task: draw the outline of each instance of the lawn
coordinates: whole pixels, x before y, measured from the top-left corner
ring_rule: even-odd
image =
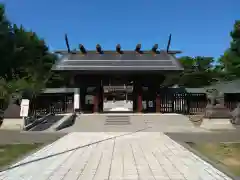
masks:
[[[216,163],[224,165],[222,166],[224,167],[235,175],[238,176],[240,176],[240,143],[213,143],[199,144],[189,143],[189,145],[202,154],[215,162]]]
[[[38,148],[43,145],[39,143],[40,144],[14,144],[4,145],[0,145],[0,169],[14,162],[28,153],[29,153]]]

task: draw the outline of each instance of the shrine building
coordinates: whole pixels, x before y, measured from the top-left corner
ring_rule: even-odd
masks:
[[[171,36],[170,34],[168,44],[165,50],[158,50],[158,44],[154,45],[147,50],[141,50],[141,44],[137,44],[134,50],[123,50],[120,44],[116,45],[115,51],[113,50],[104,50],[98,43],[95,50],[89,50],[81,44],[79,46],[79,51],[72,51],[69,46],[67,35],[65,35],[65,39],[67,47],[67,51],[56,51],[55,53],[62,55],[52,68],[52,70],[62,73],[66,73],[71,77],[69,88],[74,88],[74,110],[86,113],[100,113],[110,111],[110,107],[115,104],[115,109],[121,109],[121,106],[127,106],[130,112],[160,112],[160,103],[164,95],[161,93],[162,89],[161,86],[168,75],[179,74],[183,71],[183,67],[175,56],[178,53],[182,53],[179,51],[172,51],[169,49],[171,41]]]

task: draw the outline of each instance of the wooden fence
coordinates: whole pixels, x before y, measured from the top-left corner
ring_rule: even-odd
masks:
[[[176,93],[165,93],[160,94],[160,112],[165,113],[170,113],[191,114],[198,114],[204,112],[207,104],[207,98],[205,93],[180,93],[176,92]],[[73,112],[73,97],[74,97],[73,93],[63,94],[62,92],[58,94],[42,94],[37,97],[31,101],[30,106],[30,114],[43,113],[49,113],[49,112],[57,114],[62,113],[69,113]],[[235,108],[238,102],[240,102],[240,94],[225,94],[225,106],[231,110]],[[149,110],[149,112],[155,112],[155,110]],[[143,111],[146,112],[148,111]]]
[[[160,111],[163,113],[171,113],[190,114],[194,114],[204,112],[204,110],[207,104],[207,99],[206,94],[202,93],[169,93],[165,94],[162,94],[160,104]]]
[[[231,110],[232,110],[237,107],[237,105],[240,101],[240,93],[228,93],[224,94],[224,96],[225,106]]]
[[[33,115],[38,113],[41,114],[51,113],[58,114],[65,113],[69,113],[73,112],[73,93],[69,93],[65,94],[60,93],[58,94],[42,94],[31,100],[30,105],[30,114]]]

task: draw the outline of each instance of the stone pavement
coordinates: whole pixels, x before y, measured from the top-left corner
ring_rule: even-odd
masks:
[[[183,115],[179,114],[124,114],[122,113],[118,114],[114,114],[94,114],[88,115],[84,114],[77,117],[74,125],[68,128],[61,130],[61,132],[69,133],[72,132],[133,132],[139,129],[143,129],[149,127],[148,131],[155,132],[208,132],[202,128],[196,127],[189,121],[189,118]],[[116,115],[129,117],[131,123],[128,125],[105,125],[106,119],[112,116],[116,116]]]
[[[112,132],[98,132],[93,133],[81,132],[74,132],[65,136],[12,166],[14,168],[0,172],[0,180],[78,180],[103,180],[107,179],[112,180],[136,180],[138,179],[147,180],[230,180],[231,178],[227,176],[180,145],[161,132],[138,132],[134,133]]]

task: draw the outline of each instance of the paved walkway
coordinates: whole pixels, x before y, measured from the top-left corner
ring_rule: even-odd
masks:
[[[26,163],[25,165],[21,165],[6,171],[0,172],[0,180],[70,180],[103,180],[107,179],[114,180],[139,180],[137,179],[147,180],[230,180],[230,178],[183,147],[162,133],[156,132],[118,133],[117,132],[111,133],[92,133],[76,132],[69,134],[47,146],[16,164]],[[86,145],[90,143],[92,145]]]
[[[73,132],[133,132],[139,129],[143,129],[149,127],[151,127],[146,131],[153,132],[207,132],[203,128],[196,127],[190,122],[188,117],[178,114],[125,114],[121,113],[119,114],[94,114],[88,115],[84,114],[77,117],[74,125],[68,128],[62,129],[61,132],[68,132],[66,133]],[[125,116],[130,119],[130,124],[122,126],[123,125],[106,125],[106,119],[113,116]]]

